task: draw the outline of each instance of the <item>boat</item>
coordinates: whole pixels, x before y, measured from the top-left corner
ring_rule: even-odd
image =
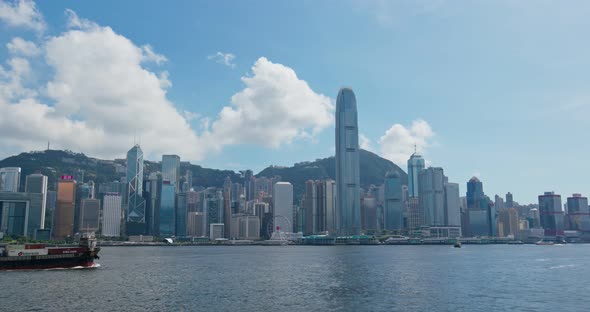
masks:
[[[554,245],[556,244],[552,241],[549,241],[541,240],[535,243],[537,245]]]
[[[4,245],[0,245],[0,271],[5,270],[27,270],[82,267],[94,267],[94,260],[99,259],[98,253],[101,248],[96,246],[96,240],[93,235],[85,235],[80,238],[78,246],[47,247],[45,244],[21,244],[17,245],[13,244]]]
[[[454,244],[453,247],[456,248],[460,248],[462,247],[461,242],[457,240]]]

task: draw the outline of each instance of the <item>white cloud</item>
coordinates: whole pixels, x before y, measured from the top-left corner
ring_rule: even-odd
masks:
[[[88,30],[99,27],[97,24],[87,19],[81,18],[80,19],[76,12],[70,9],[66,9],[65,14],[67,18],[67,28],[72,29],[79,29]]]
[[[23,94],[22,82],[26,77],[28,65],[25,60],[12,59],[12,70],[3,71],[6,78],[0,82],[1,88],[12,91],[0,93],[0,133],[3,133],[0,144],[11,148],[6,149],[37,149],[44,142],[51,141],[52,147],[71,149],[102,157],[122,156],[131,146],[134,133],[141,133],[142,147],[147,154],[177,153],[188,159],[199,159],[203,157],[203,149],[196,149],[199,139],[186,120],[166,97],[166,87],[169,83],[166,72],[158,75],[142,66],[142,62],[147,61],[145,49],[140,48],[124,37],[115,33],[111,28],[98,26],[69,31],[44,41],[46,62],[53,69],[54,75],[46,84],[46,94],[55,104],[42,103],[34,94]]]
[[[27,56],[34,56],[39,55],[41,51],[36,45],[36,44],[30,41],[25,40],[19,37],[15,37],[8,43],[5,45],[11,54]]]
[[[385,133],[379,140],[381,155],[386,158],[401,166],[406,163],[409,158],[414,151],[414,145],[419,153],[423,153],[430,144],[430,140],[435,134],[428,123],[421,119],[413,120],[411,127],[407,128],[400,124],[395,124],[389,129]]]
[[[235,58],[235,55],[231,53],[227,53],[217,52],[216,54],[206,57],[210,60],[214,60],[217,63],[222,64],[229,67],[234,68],[236,64],[232,62]]]
[[[38,10],[35,3],[31,0],[21,0],[17,2],[9,2],[0,0],[0,20],[4,21],[7,25],[14,27],[22,27],[31,29],[40,33],[46,29],[46,25],[42,15]]]
[[[167,71],[157,73],[144,66],[146,62],[164,62],[165,56],[158,57],[149,46],[139,46],[110,29],[79,18],[71,9],[68,14],[72,28],[59,35],[42,39],[44,66],[50,66],[52,75],[49,80],[31,87],[34,70],[26,59],[17,57],[7,60],[7,66],[0,66],[0,134],[0,151],[39,150],[50,140],[52,148],[68,149],[99,157],[110,158],[123,156],[133,143],[134,134],[141,134],[142,148],[148,157],[157,157],[164,153],[175,153],[188,160],[200,160],[213,152],[220,151],[224,146],[236,144],[253,144],[270,147],[277,147],[299,138],[312,138],[321,130],[333,124],[334,106],[331,99],[315,92],[288,67],[260,58],[252,68],[252,73],[242,79],[246,87],[232,96],[230,106],[224,107],[216,118],[202,117],[195,112],[179,111],[167,97],[167,90],[171,85]],[[193,129],[189,123],[196,119],[201,128]]]
[[[359,134],[359,142],[360,148],[365,150],[370,151],[372,150],[371,141],[369,138],[362,134]]]
[[[144,51],[143,61],[152,61],[159,65],[167,61],[166,57],[160,54],[155,53],[150,45],[145,45],[142,47],[143,53]]]
[[[201,115],[199,113],[195,113],[190,111],[184,110],[183,113],[184,118],[188,121],[190,122],[191,121],[199,119]]]
[[[284,143],[288,143],[297,138],[312,138],[323,129],[333,124],[334,105],[329,97],[314,92],[304,80],[299,79],[293,69],[270,61],[261,56],[252,67],[252,76],[242,78],[246,88],[232,96],[232,106],[224,107],[220,113],[219,118],[211,123],[211,129],[205,135],[211,145],[223,146],[233,144],[255,144],[270,147],[277,147]]]

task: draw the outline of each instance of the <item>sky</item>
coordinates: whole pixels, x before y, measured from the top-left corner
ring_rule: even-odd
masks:
[[[564,198],[574,193],[590,194],[589,164],[583,155],[590,153],[587,121],[590,116],[590,18],[590,1],[446,1],[442,0],[378,1],[138,1],[0,1],[0,157],[46,148],[48,140],[52,149],[66,149],[105,159],[120,158],[138,141],[148,160],[160,160],[162,154],[178,154],[183,160],[206,167],[236,170],[251,169],[258,171],[270,165],[288,166],[300,162],[334,155],[334,101],[340,87],[352,87],[356,95],[361,146],[404,167],[415,146],[430,166],[442,166],[450,181],[458,183],[464,195],[468,179],[477,175],[489,197],[510,191],[519,203],[534,203],[543,191],[554,191]]]

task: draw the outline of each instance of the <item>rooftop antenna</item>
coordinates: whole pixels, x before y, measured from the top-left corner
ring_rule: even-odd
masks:
[[[136,141],[136,128],[134,131],[134,136],[133,145],[135,146],[137,142]]]
[[[415,143],[414,146],[415,154],[417,151],[417,146]]]
[[[50,142],[48,139],[47,146],[47,150],[50,150]]]

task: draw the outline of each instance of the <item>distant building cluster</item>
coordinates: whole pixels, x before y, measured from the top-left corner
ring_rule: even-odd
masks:
[[[568,197],[564,207],[561,196],[550,191],[538,196],[538,204],[522,205],[515,202],[510,192],[503,198],[495,194],[494,201],[484,193],[483,184],[476,176],[467,181],[465,197],[460,195],[459,184],[450,182],[441,167],[426,167],[424,158],[416,152],[407,160],[407,183],[400,172],[388,172],[383,178],[383,183],[362,189],[360,184],[359,147],[356,97],[351,89],[344,88],[339,91],[336,103],[335,156],[335,179],[311,180],[305,182],[303,198],[294,198],[293,185],[279,176],[257,178],[250,169],[243,171],[239,182],[226,177],[222,187],[196,186],[192,171],[181,172],[181,161],[178,155],[163,155],[158,171],[144,172],[143,152],[139,145],[133,146],[127,153],[125,165],[117,164],[116,171],[121,175],[119,180],[96,185],[92,180],[85,178],[83,169],[64,173],[55,185],[48,185],[48,177],[40,173],[27,174],[23,190],[21,186],[21,167],[0,168],[0,233],[39,239],[66,239],[85,232],[94,232],[103,237],[133,237],[154,236],[164,238],[222,240],[226,239],[249,240],[286,238],[291,239],[304,236],[331,237],[348,237],[361,235],[396,236],[428,238],[487,237],[503,237],[525,241],[564,239],[572,241],[590,241],[590,212],[587,198],[578,193]]]

